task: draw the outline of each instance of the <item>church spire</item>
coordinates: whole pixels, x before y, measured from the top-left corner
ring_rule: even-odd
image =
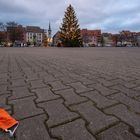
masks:
[[[48,35],[48,45],[51,46],[52,42],[52,34],[51,25],[49,21]]]
[[[49,27],[48,31],[51,31],[51,25],[49,21]]]

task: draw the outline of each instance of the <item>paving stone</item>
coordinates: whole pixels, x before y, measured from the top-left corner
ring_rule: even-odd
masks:
[[[122,123],[119,123],[118,125],[111,127],[111,128],[104,131],[97,136],[98,139],[101,140],[139,140],[140,138],[137,137],[130,132],[129,131],[129,127],[126,125]]]
[[[21,119],[25,118],[30,117],[43,113],[43,110],[39,108],[37,108],[34,102],[34,100],[37,98],[35,97],[30,97],[21,99],[16,100],[12,100],[8,102],[13,105],[14,109],[14,117],[18,119]]]
[[[85,126],[85,122],[83,120],[79,119],[80,120],[76,120],[66,124],[56,127],[52,129],[51,128],[51,132],[54,136],[58,137],[60,137],[64,140],[95,140],[95,137],[90,134],[86,129]]]
[[[117,79],[109,81],[105,79],[101,78],[98,78],[97,81],[101,84],[102,84],[106,87],[110,87],[114,85],[121,84],[119,83],[124,84],[124,81],[120,79]]]
[[[48,88],[42,88],[38,89],[35,89],[32,91],[36,93],[38,98],[36,100],[37,103],[45,101],[53,100],[61,97],[57,95],[56,95]]]
[[[89,85],[89,87],[91,87],[95,89],[101,93],[101,94],[105,96],[118,92],[117,90],[113,90],[106,87],[100,84],[92,84],[94,85]]]
[[[69,88],[69,86],[64,86],[66,85],[62,84],[63,83],[59,81],[55,81],[53,82],[49,82],[49,85],[53,88],[51,89],[55,91],[56,90],[60,90]]]
[[[85,85],[93,84],[97,82],[98,81],[92,80],[90,80],[84,77],[79,77],[81,78],[76,79]]]
[[[48,73],[44,71],[40,72],[38,74],[40,78],[49,77],[51,76],[54,77]]]
[[[53,75],[57,78],[64,76],[63,75],[61,72],[57,71],[53,71]]]
[[[11,82],[12,83],[10,87],[9,85],[9,89],[13,87],[17,87],[26,86],[27,84],[24,79],[15,79],[17,80],[12,79]]]
[[[8,85],[0,85],[0,91],[1,93],[7,91]]]
[[[140,86],[139,86],[135,88],[133,89],[140,92]]]
[[[77,80],[81,78],[82,77],[76,74],[71,72],[70,74],[69,72],[69,76],[75,80],[77,81]]]
[[[17,88],[13,88],[12,91],[12,96],[8,98],[10,99],[8,100],[14,100],[20,98],[22,98],[34,95],[34,93],[29,92],[28,88],[26,87],[15,87]]]
[[[83,97],[80,96],[73,91],[73,89],[65,89],[67,90],[56,91],[55,93],[60,95],[65,99],[65,103],[66,105],[70,105],[82,102],[87,100],[87,98]]]
[[[11,95],[9,94],[3,94],[5,95],[0,95],[0,107],[5,109],[8,110],[12,108],[10,107],[12,106],[8,105],[8,97]]]
[[[32,90],[33,89],[40,88],[48,87],[48,86],[44,84],[42,80],[37,80],[33,81],[30,81],[31,85]]]
[[[119,103],[117,101],[109,99],[108,98],[103,96],[98,92],[95,90],[96,91],[91,91],[80,95],[87,97],[92,100],[92,101],[96,103],[97,107],[101,108],[105,108],[116,104],[117,103]]]
[[[14,72],[16,73],[11,73],[10,75],[11,79],[20,79],[24,78],[23,73],[19,72]]]
[[[123,85],[127,88],[133,88],[137,87],[137,84],[133,82],[128,82]]]
[[[114,86],[110,88],[115,89],[126,94],[127,95],[131,97],[135,97],[140,96],[140,92],[138,91],[127,88],[121,85],[116,85],[118,86]]]
[[[38,80],[39,78],[37,74],[32,72],[31,72],[27,74],[25,74],[27,78],[27,81]]]
[[[77,93],[81,93],[86,92],[93,90],[93,88],[89,88],[85,86],[81,83],[79,82],[77,82],[75,83],[68,84],[75,89]]]
[[[20,124],[17,130],[16,135],[16,139],[19,140],[55,140],[50,137],[48,132],[45,126],[44,121],[46,120],[46,116],[44,115],[40,115],[38,116],[37,116],[30,118],[20,121]]]
[[[99,76],[109,81],[116,80],[117,77],[105,74],[103,74]]]
[[[140,113],[140,102],[137,101],[129,97],[122,93],[118,93],[116,94],[111,96],[111,97],[109,98],[114,99],[122,103],[123,104],[127,105],[131,110],[136,112],[139,113]]]
[[[139,115],[138,115],[133,112],[129,111],[125,105],[119,104],[121,105],[117,105],[108,109],[105,110],[106,113],[115,115],[116,116],[124,122],[130,125],[134,128],[135,132],[136,133],[140,135],[140,119]]]
[[[102,84],[107,87],[112,86],[115,84],[111,81],[109,81],[107,80],[102,78],[98,78],[97,81],[101,84]]]
[[[47,125],[50,127],[63,123],[70,121],[73,119],[77,118],[79,116],[76,113],[72,112],[69,111],[63,104],[63,100],[59,99],[51,101],[50,101],[43,103],[37,104],[41,107],[45,109],[49,116],[49,120],[47,121]]]
[[[118,77],[120,76],[117,77],[121,79],[122,79],[127,82],[134,81],[135,79],[135,78],[123,76]]]
[[[8,84],[8,79],[0,79],[0,86],[3,85],[8,85],[9,83]]]
[[[60,80],[65,84],[69,84],[75,82],[76,82],[76,80],[71,78],[72,77],[65,76],[63,77],[59,77],[59,81]]]
[[[9,77],[7,73],[2,73],[1,71],[0,75],[0,79],[8,79]]]
[[[94,134],[102,130],[115,123],[119,120],[118,119],[112,116],[108,116],[99,110],[95,107],[94,107],[92,102],[86,102],[78,105],[76,105],[70,108],[72,109],[79,112],[84,119],[87,119],[85,120],[89,123],[89,127],[90,129]]]
[[[48,77],[44,76],[43,79],[46,84],[47,83],[56,81],[57,79],[51,75],[47,76]]]

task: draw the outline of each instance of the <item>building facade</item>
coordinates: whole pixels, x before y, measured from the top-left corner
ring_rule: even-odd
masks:
[[[35,26],[27,26],[26,29],[26,42],[31,45],[41,45],[43,42],[43,38],[44,30],[39,27]]]
[[[101,46],[101,30],[94,30],[82,29],[81,32],[81,36],[83,41],[83,45],[86,47],[87,47]]]

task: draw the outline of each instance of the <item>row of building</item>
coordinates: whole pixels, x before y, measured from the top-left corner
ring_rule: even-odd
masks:
[[[52,38],[52,32],[50,24],[48,30],[41,29],[40,27],[34,26],[28,26],[24,27],[20,25],[16,26],[11,26],[7,27],[7,31],[5,33],[5,39],[9,44],[15,42],[17,46],[19,43],[20,45],[37,46],[61,46],[60,34],[59,30]],[[117,34],[107,33],[102,33],[101,30],[94,30],[82,29],[81,31],[81,35],[83,42],[83,46],[86,47],[97,47],[95,46],[103,47],[122,46],[140,46],[140,32],[122,31],[121,32]],[[3,38],[4,37],[4,33],[0,32],[0,41],[1,43],[1,39],[4,42],[4,38],[3,40],[1,38],[1,34]]]
[[[115,46],[113,47],[119,46],[117,47],[126,46],[140,46],[140,32],[123,31],[121,31],[121,32],[117,34],[107,33],[102,33],[101,30],[94,30],[82,29],[81,31],[81,35],[83,42],[83,46],[86,47],[105,47],[103,46],[108,47],[110,47]],[[57,46],[61,42],[60,38],[60,34],[58,31],[53,37],[53,42],[54,46]]]
[[[51,44],[49,43],[52,43],[51,31],[51,27],[49,23],[49,29],[47,30],[39,28],[41,27],[35,26],[29,26],[23,27],[22,25],[12,26],[8,26],[6,30],[7,31],[0,31],[0,43],[5,43],[5,42],[7,43],[6,46],[18,46],[18,45],[22,46],[26,45],[27,46],[47,46]]]

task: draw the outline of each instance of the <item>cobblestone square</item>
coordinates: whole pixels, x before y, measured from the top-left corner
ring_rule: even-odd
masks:
[[[34,48],[0,48],[0,106],[8,111],[12,116],[18,120],[20,124],[13,139],[9,138],[8,135],[0,131],[0,140],[140,140],[140,48],[94,48],[46,48],[36,47]]]

